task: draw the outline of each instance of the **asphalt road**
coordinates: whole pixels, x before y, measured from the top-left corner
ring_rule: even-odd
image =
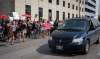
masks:
[[[98,45],[95,44],[92,46],[91,47],[89,54],[86,55],[82,55],[78,53],[70,53],[70,54],[66,52],[60,53],[52,53],[48,47],[47,43],[47,39],[37,39],[39,40],[34,40],[28,41],[24,43],[18,43],[12,46],[10,45],[0,44],[0,59],[100,59],[100,44]]]

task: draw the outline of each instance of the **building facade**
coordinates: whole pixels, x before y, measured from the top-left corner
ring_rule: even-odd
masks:
[[[87,15],[95,16],[96,10],[93,8],[96,8],[96,1],[92,0],[91,0],[92,2],[95,6],[91,7],[90,8],[86,2],[88,0],[9,0],[8,5],[4,4],[7,6],[3,8],[7,10],[5,12],[9,13],[10,12],[18,12],[20,15],[26,13],[30,15],[31,15],[31,19],[34,20],[34,19],[38,20],[42,19],[51,20],[56,20],[56,19],[60,20],[64,20],[69,18],[80,17],[89,16]],[[91,12],[87,10],[87,8],[92,9],[94,10]],[[5,8],[8,7],[8,9]],[[10,11],[7,11],[8,10]]]
[[[9,12],[14,12],[14,11],[19,13],[20,14],[26,13],[31,15],[33,20],[34,19],[36,18],[39,19],[43,18],[41,19],[52,20],[58,19],[59,20],[64,20],[68,18],[80,17],[84,16],[85,9],[84,6],[84,1],[76,0],[72,1],[74,0],[8,0],[10,1],[6,3],[9,3],[4,5],[7,7],[2,8],[6,10],[3,12],[11,13]],[[4,4],[6,2],[5,0]]]
[[[31,1],[27,0],[23,0],[21,1],[19,0],[14,1],[16,2],[15,5],[15,11],[22,13],[27,12],[25,11],[29,11],[31,14],[33,19],[36,18],[40,19],[43,18],[41,19],[53,20],[57,19],[62,20],[69,18],[77,17],[81,17],[84,16],[84,10],[85,12],[84,4],[84,0],[83,1],[75,0],[76,1],[68,0],[29,0]],[[31,10],[27,10],[27,8],[29,9]]]
[[[85,16],[90,17],[97,17],[98,9],[98,4],[97,6],[98,2],[97,1],[99,0],[85,0]]]

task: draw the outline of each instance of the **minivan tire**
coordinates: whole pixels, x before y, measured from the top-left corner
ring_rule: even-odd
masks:
[[[87,40],[85,44],[82,49],[81,53],[84,54],[88,54],[90,48],[90,44],[88,40]]]
[[[100,42],[100,37],[98,37],[98,41],[97,39],[96,44],[99,44]]]

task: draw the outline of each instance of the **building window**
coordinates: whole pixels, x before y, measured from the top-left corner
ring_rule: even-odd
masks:
[[[29,15],[31,15],[31,5],[25,5],[25,13]]]
[[[79,11],[81,12],[81,7],[79,7]]]
[[[78,15],[76,13],[76,18],[78,18]]]
[[[74,3],[72,6],[72,9],[74,9]]]
[[[96,8],[96,6],[89,2],[85,2],[85,4],[93,8]]]
[[[39,13],[38,11],[39,15],[39,20],[42,21],[43,15],[43,8],[39,7]]]
[[[84,8],[82,8],[82,13],[84,10]]]
[[[74,18],[74,14],[72,14],[72,18]]]
[[[78,6],[76,6],[76,10],[78,10]]]
[[[81,0],[78,2],[81,3]]]
[[[65,12],[63,12],[63,20],[65,20]]]
[[[56,11],[56,19],[59,20],[59,11]]]
[[[70,18],[70,13],[68,13],[68,18]]]
[[[84,0],[82,2],[82,4],[84,4]]]
[[[91,13],[95,14],[96,12],[95,11],[88,8],[85,8],[85,11]]]
[[[70,3],[68,3],[68,8],[70,8]]]
[[[52,3],[52,0],[48,0],[49,3]]]
[[[48,11],[48,20],[52,21],[52,10],[50,8]]]
[[[95,3],[96,3],[96,0],[90,0]]]
[[[56,0],[56,4],[59,5],[59,0]]]
[[[78,0],[75,1],[78,2]]]
[[[65,1],[63,1],[63,7],[65,7]]]

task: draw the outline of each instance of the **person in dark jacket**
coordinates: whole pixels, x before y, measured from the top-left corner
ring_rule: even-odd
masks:
[[[36,38],[37,29],[36,26],[35,22],[32,23],[31,31],[31,35],[32,39],[35,38]]]
[[[58,22],[57,18],[54,22],[53,27],[50,31],[50,33],[51,33],[58,28]]]

